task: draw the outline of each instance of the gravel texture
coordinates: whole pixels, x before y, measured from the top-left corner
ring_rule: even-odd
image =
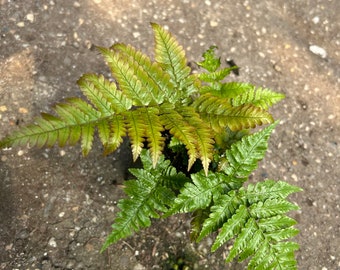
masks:
[[[129,43],[149,54],[153,51],[153,38],[149,22],[156,22],[169,28],[186,50],[188,61],[198,61],[203,51],[213,44],[218,46],[222,59],[233,59],[240,68],[240,76],[230,79],[245,81],[286,94],[287,98],[271,110],[275,117],[282,120],[271,139],[269,152],[253,179],[282,179],[303,188],[304,192],[292,195],[292,200],[300,205],[301,210],[291,214],[298,220],[301,232],[296,238],[302,247],[297,253],[299,269],[320,270],[340,269],[340,209],[339,205],[340,101],[340,24],[339,20],[340,0],[326,0],[218,1],[162,0],[158,1],[88,0],[78,1],[56,0],[45,1],[39,0],[29,1],[0,0],[0,137],[29,122],[42,111],[50,111],[50,107],[64,98],[81,95],[75,83],[84,72],[109,73],[94,45],[109,46],[116,42]],[[0,269],[169,269],[180,257],[193,269],[242,269],[242,265],[233,264],[225,265],[222,259],[226,254],[226,249],[210,255],[209,249],[212,239],[208,238],[201,244],[193,245],[189,243],[187,217],[180,216],[157,222],[154,226],[110,248],[101,255],[98,251],[108,233],[117,208],[116,203],[123,195],[121,187],[131,160],[127,143],[117,152],[109,157],[102,157],[100,145],[97,143],[87,159],[81,158],[79,146],[63,148],[41,149],[16,148],[1,150],[0,159]]]

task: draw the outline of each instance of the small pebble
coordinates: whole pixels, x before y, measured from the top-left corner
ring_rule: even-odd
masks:
[[[60,212],[59,215],[59,217],[63,217],[65,214],[65,212]]]
[[[273,68],[274,66],[274,68],[277,72],[281,72],[282,71],[282,67],[281,69],[280,65],[276,64],[274,64]]]
[[[28,113],[28,110],[25,108],[21,107],[20,109],[19,107],[19,113],[26,114]]]
[[[262,52],[260,52],[258,53],[261,58],[265,58],[265,54]]]
[[[133,36],[134,38],[138,38],[141,34],[138,32],[133,32]]]
[[[321,58],[325,58],[327,57],[327,53],[325,49],[320,47],[316,45],[311,45],[309,48],[310,51],[315,54],[320,56]]]
[[[296,175],[295,174],[291,174],[293,175],[291,176],[294,181],[297,182],[298,182],[298,179]]]
[[[18,22],[17,25],[19,27],[24,27],[25,26],[24,22]]]
[[[315,16],[312,20],[314,24],[315,24],[319,23],[320,19],[318,16]]]
[[[53,247],[57,247],[57,244],[54,237],[50,238],[50,239],[48,243],[49,246]]]
[[[6,245],[5,250],[7,251],[12,249],[13,245],[13,243],[12,243],[8,245]]]
[[[217,27],[218,26],[218,22],[213,20],[211,21],[210,22],[210,26],[213,27]]]
[[[142,265],[138,263],[138,264],[135,265],[133,269],[134,270],[145,270],[146,268]]]
[[[30,13],[26,15],[26,19],[32,23],[34,22],[34,14]]]

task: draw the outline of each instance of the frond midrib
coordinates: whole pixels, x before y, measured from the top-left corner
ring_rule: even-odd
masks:
[[[173,59],[171,54],[169,50],[169,46],[167,44],[166,40],[163,36],[163,35],[160,34],[159,36],[163,42],[163,43],[166,47],[165,48],[166,53],[168,57],[169,63],[170,61],[170,63],[166,65],[170,67],[172,71],[172,75],[174,76],[174,79],[176,83],[176,86],[179,82],[178,77],[175,69],[175,65],[173,63]]]
[[[53,133],[61,131],[66,129],[70,129],[77,128],[90,125],[90,126],[97,127],[98,123],[105,120],[108,121],[115,115],[119,115],[120,114],[113,113],[110,115],[106,115],[105,117],[101,117],[93,120],[81,122],[82,123],[76,123],[72,124],[66,123],[61,119],[60,118],[56,118],[56,120],[60,123],[65,124],[61,127],[59,127],[47,130],[41,132],[37,132],[29,134],[23,134],[19,129],[16,133],[15,131],[13,137],[8,137],[7,143],[9,143],[19,141],[26,138],[31,138],[35,136],[48,135],[49,133]],[[35,128],[38,127],[43,128],[38,124],[34,124],[32,125],[24,127],[29,129],[31,127]]]
[[[268,248],[269,248],[269,252],[274,255],[273,257],[277,265],[281,265],[279,258],[280,253],[276,251],[273,247],[273,243],[272,242],[268,237],[264,231],[264,230],[259,227],[257,222],[255,222],[257,230],[258,231],[261,233],[262,239],[264,239],[263,244],[267,244]],[[254,251],[254,255],[258,251],[260,247],[258,245],[257,247]],[[250,215],[249,207],[247,207],[248,214]],[[281,242],[286,242],[284,241],[278,241]],[[281,266],[280,269],[283,269]]]

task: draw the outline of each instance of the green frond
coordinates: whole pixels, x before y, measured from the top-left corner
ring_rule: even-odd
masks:
[[[228,76],[233,69],[236,69],[234,68],[224,68],[213,72],[207,73],[202,73],[198,74],[199,79],[205,82],[209,82],[212,83],[217,82],[222,80],[227,76]]]
[[[129,59],[121,55],[115,51],[111,49],[103,48],[98,48],[105,58],[106,61],[111,69],[111,71],[121,90],[127,97],[133,101],[133,105],[140,106],[148,106],[153,99],[152,95],[149,91],[145,91],[142,81],[138,76],[136,73],[136,68],[133,61],[127,61]]]
[[[262,201],[264,201],[270,198],[277,199],[284,199],[290,194],[302,191],[302,189],[298,187],[291,185],[286,182],[282,181],[266,180],[267,181],[260,182],[255,185],[251,184],[248,185],[247,190],[247,200],[252,204]]]
[[[162,155],[158,161],[157,166],[158,167],[154,167],[154,163],[149,150],[147,150],[143,149],[141,153],[140,157],[143,167],[144,170],[148,171],[152,171],[156,170],[161,174],[163,174],[164,171],[167,171],[170,166],[170,161],[165,159],[163,155]]]
[[[299,233],[299,230],[295,228],[291,227],[287,227],[289,228],[284,228],[279,230],[266,233],[266,237],[271,241],[275,242],[279,242],[285,240],[286,240],[295,236]]]
[[[72,121],[77,121],[72,124],[79,124],[81,131],[81,146],[83,155],[86,156],[92,148],[92,144],[94,137],[95,129],[95,125],[98,121],[102,114],[97,111],[89,104],[81,99],[77,98],[72,98],[67,100],[67,103],[63,104],[56,105],[56,111],[61,117],[65,123],[70,117],[71,114],[73,118]],[[79,139],[79,128],[74,128],[76,129],[71,129],[70,138],[71,143],[76,143]]]
[[[126,134],[126,130],[125,126],[124,119],[121,115],[114,115],[107,119],[103,119],[102,121],[98,121],[97,125],[97,129],[99,137],[104,149],[104,155],[107,155],[111,153],[117,149],[123,141],[123,138]]]
[[[111,115],[113,112],[118,113],[131,109],[133,102],[128,98],[119,90],[116,88],[116,84],[104,78],[103,75],[89,74],[85,74],[77,82],[80,88],[84,94],[88,99],[99,111],[105,115]]]
[[[149,151],[143,150],[141,153],[141,160],[143,165],[143,169],[130,169],[130,171],[137,179],[124,182],[125,186],[124,191],[128,197],[120,200],[118,206],[120,210],[118,213],[112,226],[113,230],[103,246],[101,251],[103,251],[110,245],[120,240],[129,236],[143,228],[151,225],[151,218],[159,218],[161,212],[166,212],[174,200],[175,196],[171,188],[166,185],[173,186],[169,183],[164,183],[164,176],[170,177],[166,180],[169,181],[172,176],[172,180],[175,181],[177,173],[175,168],[172,167],[169,160],[165,160],[163,155],[160,157],[156,167],[153,166],[153,161]],[[182,176],[181,172],[178,176]]]
[[[250,105],[242,105],[237,107],[233,107],[224,111],[220,114],[216,115],[214,113],[210,114],[208,119],[213,119],[211,118],[216,117],[216,121],[212,121],[214,125],[218,121],[219,126],[224,127],[229,127],[233,131],[245,129],[254,128],[261,125],[273,123],[273,118],[270,113],[259,108],[249,104]]]
[[[194,127],[176,110],[175,111],[175,106],[168,104],[164,104],[158,108],[160,108],[160,118],[161,122],[170,133],[184,144],[188,152],[189,159],[188,164],[188,170],[191,168],[198,156],[196,146],[196,140]]]
[[[237,184],[232,182],[228,183],[224,180],[225,176],[221,174],[215,173],[210,172],[207,176],[202,172],[191,175],[192,183],[186,183],[175,200],[169,211],[164,215],[167,216],[177,213],[182,213],[191,212],[200,209],[204,209],[209,206],[213,199],[216,200],[225,192],[228,191]]]
[[[93,106],[84,100],[80,98],[77,98],[73,97],[75,98],[70,98],[66,99],[66,104],[70,105],[69,107],[70,111],[74,109],[75,114],[74,114],[77,119],[78,122],[89,121],[97,121],[99,117],[100,118],[104,118],[102,113],[97,111]]]
[[[225,128],[224,132],[219,133],[215,135],[215,140],[216,146],[215,146],[220,152],[220,154],[224,154],[226,150],[231,148],[231,145],[239,141],[245,136],[249,135],[250,134],[250,130],[246,129],[248,130],[233,131],[228,128]],[[220,160],[219,168],[220,166],[220,168],[224,167],[225,164]],[[225,159],[223,155],[222,159]]]
[[[130,170],[137,179],[124,182],[125,186],[124,190],[128,197],[119,201],[118,206],[120,210],[118,213],[112,226],[113,230],[106,240],[101,250],[102,252],[110,245],[120,240],[129,236],[143,228],[148,227],[152,224],[150,218],[159,218],[160,216],[157,210],[163,212],[167,210],[167,205],[173,200],[174,195],[170,190],[159,184],[160,179],[158,175],[151,174],[152,172],[141,169],[132,169]]]
[[[13,146],[24,145],[30,144],[32,146],[42,147],[46,145],[52,145],[56,142],[58,135],[58,131],[54,130],[54,126],[50,123],[41,119],[37,119],[35,124],[29,125],[20,129],[20,130],[14,132],[8,136],[1,140],[0,144],[1,148]],[[60,129],[67,133],[66,141],[68,137],[68,129],[69,128],[65,128],[62,122],[60,124],[58,119],[51,115],[46,116],[45,117],[49,117],[54,119],[54,125],[59,125]],[[55,131],[50,135],[48,133],[49,129]]]
[[[136,160],[140,154],[143,148],[144,144],[144,139],[146,134],[146,130],[147,128],[140,109],[136,109],[136,110],[126,112],[125,114],[126,120],[127,132],[131,142],[132,153],[133,155],[133,159]]]
[[[263,202],[260,202],[252,205],[249,209],[251,216],[258,218],[258,219],[263,218],[267,218],[275,215],[287,213],[289,211],[294,210],[298,210],[299,208],[298,206],[283,199],[279,199],[275,198],[276,199],[269,199]]]
[[[294,252],[298,250],[299,249],[299,245],[297,243],[293,242],[280,242],[272,246],[277,258],[275,265],[276,265],[277,269],[292,270],[296,270],[297,268],[297,263],[296,261]]]
[[[218,96],[212,95],[211,93],[207,93],[202,95],[194,101],[193,105],[197,110],[201,116],[203,120],[209,123],[213,129],[218,133],[226,127],[229,127],[233,131],[251,128],[253,128],[259,125],[268,124],[274,122],[271,114],[264,110],[251,104],[247,104],[236,107],[233,107],[230,103],[230,99],[225,99]]]
[[[110,133],[109,134],[108,140],[104,140],[102,136],[101,137],[100,128],[99,131],[99,135],[104,147],[104,154],[108,154],[112,152],[118,148],[121,144],[123,141],[123,137],[126,136],[127,131],[125,126],[124,119],[122,115],[113,115],[109,120]]]
[[[100,113],[83,100],[76,98],[69,99],[64,103],[60,103],[55,106],[55,110],[58,116],[54,116],[46,113],[42,114],[40,118],[36,119],[35,123],[27,126],[13,133],[1,142],[2,147],[7,146],[28,145],[40,147],[46,146],[50,147],[56,143],[60,146],[65,146],[66,144],[73,145],[82,139],[82,150],[84,155],[87,155],[92,146],[95,125],[102,119]]]
[[[92,145],[94,137],[94,130],[95,132],[93,125],[83,125],[81,130],[82,134],[81,139],[81,144],[82,152],[84,156],[88,155],[89,151],[92,149]]]
[[[37,118],[35,121],[35,124],[39,130],[43,133],[44,133],[44,127],[47,128],[52,131],[54,128],[57,132],[49,132],[44,135],[42,133],[41,136],[47,136],[45,140],[38,140],[37,143],[37,147],[40,147],[39,148],[44,146],[48,147],[52,147],[58,140],[59,138],[59,145],[61,146],[65,145],[67,141],[69,136],[68,135],[69,133],[68,128],[64,128],[64,123],[58,118],[50,114],[45,113],[41,113],[41,118]],[[28,143],[28,141],[24,142],[17,143],[20,145],[24,145]],[[31,127],[29,126],[28,127],[24,127],[24,129]],[[32,128],[34,126],[32,125],[31,125]],[[20,134],[20,131],[16,131],[19,132]],[[35,136],[34,134],[33,137]]]
[[[297,270],[297,263],[295,258],[294,251],[299,250],[299,244],[292,242],[278,242],[280,243],[270,245],[266,239],[264,240],[252,258],[249,262],[248,269],[264,269]]]
[[[266,110],[273,105],[285,98],[285,95],[281,94],[282,93],[277,93],[269,89],[257,88],[257,90],[254,86],[251,90],[242,93],[242,94],[238,95],[232,99],[232,105],[235,106],[240,106],[246,104],[251,104],[260,108]]]
[[[215,201],[213,206],[210,209],[211,212],[208,218],[203,222],[202,229],[198,238],[197,241],[198,242],[208,235],[218,230],[226,221],[232,217],[232,216],[243,202],[239,197],[237,197],[235,192],[232,192],[228,195],[222,195]]]
[[[296,224],[297,222],[293,219],[287,216],[281,215],[275,215],[277,216],[272,216],[268,218],[263,218],[258,221],[258,225],[261,230],[265,232],[269,232],[276,231],[282,228],[289,227],[290,227]]]
[[[248,265],[248,269],[275,269],[275,267],[273,263],[275,259],[275,255],[268,242],[267,239],[263,239],[262,243],[256,251],[256,253],[252,252],[253,253],[249,255],[253,255]]]
[[[112,142],[111,139],[112,134],[110,125],[109,121],[105,120],[98,122],[97,128],[99,137],[103,145],[104,149],[104,154],[106,155],[110,153],[114,150],[116,149],[116,148]]]
[[[234,98],[238,96],[248,92],[255,88],[254,87],[254,86],[248,83],[236,82],[229,82],[223,84],[219,92],[215,92],[213,93],[221,96],[219,97],[230,98]]]
[[[226,243],[229,240],[236,235],[238,235],[244,227],[249,217],[249,214],[246,206],[244,205],[240,205],[236,210],[233,216],[225,223],[224,223],[211,248],[212,252],[216,251],[219,247]]]
[[[240,231],[240,232],[233,245],[226,259],[227,263],[233,260],[238,254],[242,252],[241,256],[243,258],[239,260],[241,260],[246,258],[253,254],[256,248],[261,245],[261,243],[263,240],[263,236],[260,231],[257,230],[257,227],[255,219],[251,218],[249,218]]]
[[[141,52],[137,50],[133,47],[129,45],[119,43],[112,46],[115,51],[121,55],[134,69],[135,74],[143,84],[144,89],[152,94],[152,96],[156,104],[161,104],[164,100],[168,101],[172,103],[176,102],[178,98],[174,94],[174,85],[170,81],[170,75],[164,71],[159,63],[155,62],[151,62],[150,58]]]
[[[148,142],[148,147],[150,150],[152,157],[153,162],[153,166],[155,167],[161,154],[165,144],[165,142],[164,144],[165,138],[163,137],[161,132],[165,129],[164,128],[159,118],[159,111],[157,108],[153,107],[148,107],[150,108],[141,109],[144,114],[144,119],[146,127],[145,132],[146,137]]]
[[[178,110],[184,118],[188,123],[188,124],[193,126],[192,131],[196,138],[196,147],[198,151],[198,156],[202,162],[203,168],[206,174],[208,173],[209,165],[211,161],[214,145],[213,134],[208,124],[204,122],[200,117],[198,113],[196,113],[193,107],[187,107],[183,106]]]
[[[172,83],[174,84],[177,89],[181,91],[186,89],[192,84],[192,80],[188,80],[190,73],[190,69],[187,65],[187,60],[182,46],[180,46],[176,39],[166,30],[159,25],[154,23],[151,23],[154,32],[155,42],[155,60],[160,63],[164,70],[170,75]]]
[[[275,127],[279,122],[275,122],[261,131],[248,136],[244,136],[241,140],[235,143],[231,146],[231,149],[226,151],[226,158],[228,161],[228,166],[225,168],[221,168],[227,175],[239,178],[247,178],[257,167],[258,161],[262,160],[266,152],[268,146],[267,142],[271,133]]]
[[[228,257],[227,261],[231,261],[231,257],[238,254],[238,261],[242,261],[252,256],[257,249],[258,251],[258,247],[263,244],[264,239],[261,231],[256,229],[254,222],[254,219],[250,219],[246,225],[246,227],[249,223],[253,226],[248,227],[248,231],[251,230],[253,234],[252,237],[249,237],[247,245],[243,246],[243,248],[236,251],[236,249],[230,251],[229,257]],[[231,253],[233,252],[234,254]]]
[[[238,82],[228,82],[224,83],[220,82],[211,82],[201,87],[200,92],[202,94],[209,93],[220,98],[223,98],[228,99],[230,104],[232,104],[232,99],[237,97],[243,94],[253,90],[255,87],[252,85],[248,83]]]
[[[121,61],[122,61],[129,66],[129,72],[124,74],[124,79],[129,80],[130,88],[140,84],[140,88],[136,88],[138,92],[138,98],[145,100],[141,103],[144,105],[155,105],[163,102],[164,98],[164,94],[160,92],[161,90],[144,68],[142,65],[149,62],[151,67],[151,60],[145,55],[139,53],[130,46],[129,50],[120,50],[116,49],[120,47],[122,49],[122,45],[118,44],[117,46],[115,45],[112,47],[115,53],[119,55]],[[126,53],[133,51],[138,58],[134,58]],[[113,74],[117,77],[117,72]],[[124,84],[128,83],[124,80]]]
[[[196,99],[192,105],[193,107],[197,109],[197,111],[204,114],[204,113],[209,114],[214,113],[218,115],[219,114],[223,113],[223,111],[232,107],[229,99],[222,99],[221,97],[213,95],[212,93],[206,93],[201,95]]]
[[[220,58],[215,56],[215,51],[217,48],[217,46],[210,46],[210,48],[203,53],[202,56],[205,59],[202,61],[197,63],[198,65],[202,67],[208,71],[212,73],[216,71],[220,66],[221,65]]]
[[[184,187],[185,183],[189,182],[190,180],[185,174],[181,172],[177,172],[176,168],[169,166],[166,170],[162,172],[161,180],[163,185],[167,187],[176,192],[177,192],[182,188]]]
[[[71,104],[64,103],[60,103],[55,106],[55,110],[56,112],[65,123],[71,125],[77,125],[82,123],[85,118],[85,115],[75,107],[69,106]]]
[[[160,184],[176,192],[180,190],[184,185],[186,183],[191,180],[181,172],[177,172],[176,168],[172,166],[170,160],[165,159],[164,155],[161,155],[158,161],[157,166],[154,166],[154,162],[149,150],[143,150],[140,157],[143,165],[144,170],[153,172],[153,174],[158,173],[160,180]]]
[[[200,235],[197,240],[199,241],[208,234],[221,228],[212,246],[212,251],[216,251],[221,246],[231,239],[236,239],[226,261],[230,261],[239,255],[239,260],[243,260],[249,257],[253,257],[249,265],[257,265],[257,267],[248,269],[275,269],[280,265],[281,261],[294,265],[294,258],[290,255],[299,247],[294,244],[283,244],[290,238],[294,237],[299,231],[293,227],[297,221],[283,215],[292,210],[298,210],[297,206],[289,202],[284,199],[287,195],[293,192],[299,191],[299,189],[288,184],[282,186],[279,184],[274,185],[271,180],[258,183],[254,186],[251,185],[246,188],[240,188],[237,192],[234,190],[230,191],[225,195],[221,195],[211,208],[211,213],[208,218],[204,221]],[[288,249],[277,248],[278,243],[283,243],[278,245]]]

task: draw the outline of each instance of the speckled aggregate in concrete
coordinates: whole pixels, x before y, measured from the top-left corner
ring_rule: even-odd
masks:
[[[232,58],[240,68],[240,76],[230,79],[250,82],[261,87],[267,87],[286,94],[287,98],[271,110],[281,122],[271,139],[269,152],[255,176],[260,179],[268,178],[283,179],[304,189],[301,193],[293,195],[291,199],[300,205],[301,210],[291,215],[298,220],[301,232],[296,239],[302,247],[297,253],[299,269],[322,270],[340,269],[339,145],[340,89],[340,25],[339,18],[340,2],[336,0],[274,1],[191,1],[187,0],[135,1],[110,0],[58,1],[28,1],[0,0],[0,135],[4,135],[15,128],[29,122],[41,111],[49,111],[50,106],[66,97],[80,95],[76,82],[80,75],[87,72],[109,73],[98,53],[93,49],[94,45],[109,46],[116,42],[129,43],[152,55],[153,39],[149,21],[156,22],[168,28],[185,48],[189,62],[200,60],[201,53],[211,45],[217,45],[222,59]],[[111,183],[122,180],[126,157],[119,153],[110,160],[101,157],[99,146],[85,161],[80,158],[78,147],[46,150],[11,149],[0,152],[0,268],[8,269],[117,269],[161,269],[161,262],[167,259],[164,240],[154,239],[151,231],[120,245],[109,254],[100,255],[97,251],[109,230],[115,208],[115,202],[123,195],[119,188],[113,189]],[[196,268],[224,269],[216,262],[216,257],[203,256]],[[144,249],[149,239],[159,252]]]

